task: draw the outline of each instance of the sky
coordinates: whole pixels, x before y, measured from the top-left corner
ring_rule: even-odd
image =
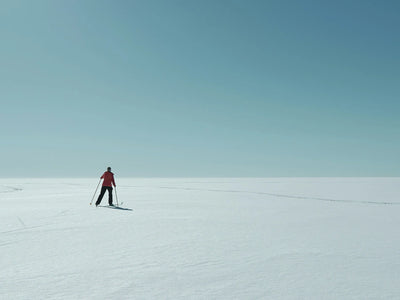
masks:
[[[97,177],[110,165],[117,177],[273,177],[400,176],[400,28],[400,1],[342,0],[335,1],[235,0],[145,0],[141,1],[67,0],[3,0],[0,5],[0,133],[1,177]]]

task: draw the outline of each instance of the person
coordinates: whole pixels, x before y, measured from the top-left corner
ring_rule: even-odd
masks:
[[[112,186],[116,187],[115,181],[114,179],[114,175],[111,171],[111,167],[108,167],[106,172],[99,178],[104,179],[103,182],[101,192],[96,202],[96,207],[100,204],[103,197],[107,189],[108,191],[109,200],[109,204],[110,206],[114,206],[113,203],[113,199],[112,194],[113,188]]]

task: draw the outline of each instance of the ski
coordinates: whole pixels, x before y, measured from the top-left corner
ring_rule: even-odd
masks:
[[[108,208],[111,209],[122,210],[133,211],[132,209],[119,206],[114,206],[104,205],[100,205],[96,207]]]

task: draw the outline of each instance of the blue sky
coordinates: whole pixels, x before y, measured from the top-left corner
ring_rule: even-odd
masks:
[[[109,164],[118,176],[230,177],[317,176],[400,176],[400,96],[400,40],[398,35],[400,6],[399,1],[191,1],[7,1],[1,2],[0,17],[0,97],[2,177],[79,177],[98,176]]]

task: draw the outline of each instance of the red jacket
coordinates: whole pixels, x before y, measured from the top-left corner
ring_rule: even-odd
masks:
[[[112,172],[106,171],[101,177],[101,179],[104,179],[102,186],[112,187],[111,186],[113,185],[115,188],[114,174]]]

